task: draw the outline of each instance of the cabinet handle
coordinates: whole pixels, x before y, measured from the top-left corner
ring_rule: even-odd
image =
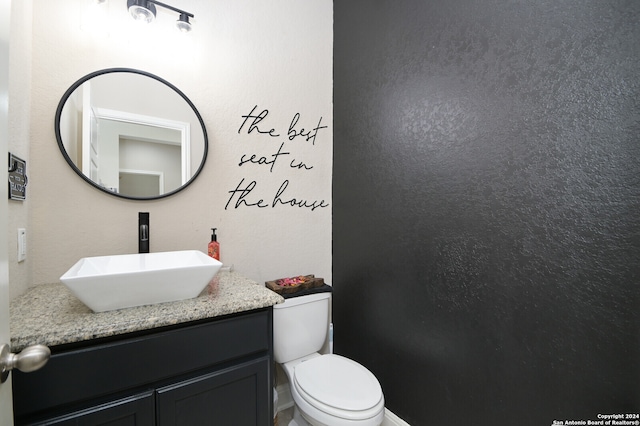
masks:
[[[9,344],[3,344],[0,348],[0,382],[4,384],[11,370],[15,368],[23,372],[31,372],[39,369],[45,365],[50,358],[51,352],[47,346],[43,345],[37,345],[29,346],[24,349],[18,354],[11,353]]]

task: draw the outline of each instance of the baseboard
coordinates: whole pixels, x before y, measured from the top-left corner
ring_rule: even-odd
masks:
[[[389,409],[385,408],[385,416],[383,422],[381,426],[410,426],[409,424],[390,411]]]
[[[292,399],[289,387],[289,383],[285,383],[277,385],[276,389],[278,396],[277,411],[285,410],[294,406],[294,402]],[[381,426],[411,426],[389,410],[390,409],[385,408],[385,416],[383,422]]]
[[[278,395],[277,411],[281,411],[289,408],[294,406],[294,402],[291,396],[291,393],[289,387],[289,382],[280,384],[276,387],[276,391]]]

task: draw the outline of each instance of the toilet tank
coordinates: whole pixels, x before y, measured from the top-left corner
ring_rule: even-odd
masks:
[[[283,363],[317,352],[322,348],[327,335],[329,318],[329,304],[331,293],[327,292],[285,299],[284,303],[273,306],[274,357],[276,362]]]

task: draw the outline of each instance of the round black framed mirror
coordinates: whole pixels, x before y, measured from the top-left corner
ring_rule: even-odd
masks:
[[[119,197],[137,200],[152,200],[170,196],[182,190],[194,181],[204,166],[208,151],[208,138],[203,120],[193,103],[176,87],[167,81],[150,73],[130,68],[113,68],[96,71],[81,78],[63,94],[56,111],[55,120],[55,130],[57,142],[64,157],[73,170],[86,181],[103,192]]]

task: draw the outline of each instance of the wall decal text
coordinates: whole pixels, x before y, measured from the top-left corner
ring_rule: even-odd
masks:
[[[273,140],[280,143],[276,151],[269,155],[261,155],[253,153],[245,153],[241,155],[237,165],[244,168],[255,166],[268,168],[269,173],[273,173],[276,167],[287,167],[296,173],[301,171],[301,175],[315,168],[312,163],[295,156],[291,151],[297,147],[292,142],[308,143],[311,147],[315,148],[319,133],[329,127],[322,124],[322,116],[313,125],[305,127],[302,115],[297,111],[288,123],[286,133],[271,124],[271,120],[267,120],[269,116],[269,110],[263,108],[260,112],[256,104],[247,115],[241,115],[242,121],[236,133],[255,139],[260,138],[267,142]],[[330,206],[324,199],[307,199],[290,195],[293,191],[291,180],[286,178],[280,185],[277,191],[266,198],[259,195],[258,181],[254,179],[242,178],[235,188],[228,191],[230,195],[225,206],[225,210],[232,208],[237,209],[243,207],[266,208],[272,208],[288,206],[308,209],[312,211]]]

